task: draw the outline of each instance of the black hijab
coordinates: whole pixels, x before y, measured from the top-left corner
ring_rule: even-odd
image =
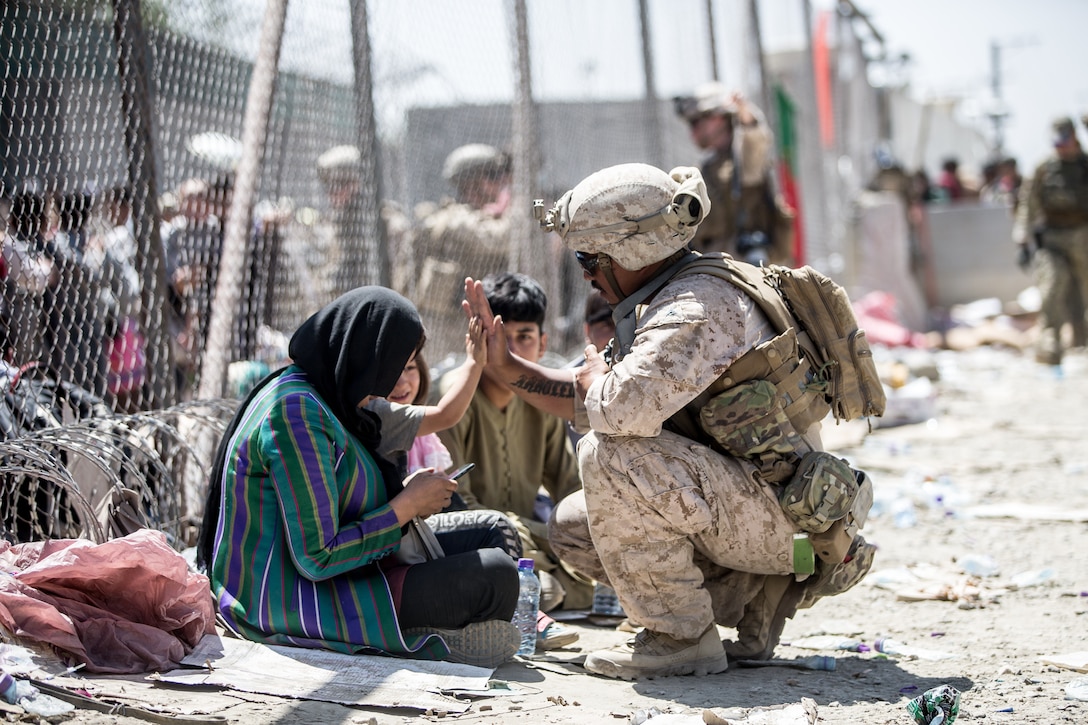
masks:
[[[384,397],[392,391],[411,355],[416,351],[423,336],[423,327],[415,306],[401,295],[384,287],[364,286],[344,294],[307,319],[290,339],[288,354],[293,363],[304,370],[310,382],[346,429],[360,441],[376,461],[390,499],[404,488],[395,466],[378,453],[381,423],[377,415],[357,405],[369,395]],[[224,431],[211,472],[198,550],[198,565],[210,566],[228,444],[246,409],[262,388],[283,372],[279,370],[264,378],[247,396]]]

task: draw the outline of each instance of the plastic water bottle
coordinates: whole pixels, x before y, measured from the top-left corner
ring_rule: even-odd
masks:
[[[540,593],[540,582],[534,571],[534,560],[530,558],[520,558],[518,562],[519,590],[519,595],[513,621],[521,633],[521,645],[517,651],[517,655],[528,656],[535,653],[537,636],[536,627]]]
[[[4,671],[0,676],[0,696],[5,702],[18,705],[28,712],[37,715],[42,718],[49,718],[68,713],[74,710],[74,705],[42,692],[29,682],[15,678]]]
[[[958,655],[952,653],[909,645],[890,638],[884,638],[875,640],[874,649],[878,652],[887,654],[914,658],[924,660],[933,661],[954,658]]]

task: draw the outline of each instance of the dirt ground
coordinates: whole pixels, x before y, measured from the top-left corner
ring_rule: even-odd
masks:
[[[131,678],[93,680],[132,705],[184,712],[184,704],[199,696],[206,704],[204,713],[235,723],[341,723],[485,722],[494,725],[638,722],[651,708],[699,723],[704,708],[767,708],[814,699],[820,723],[912,723],[906,702],[929,689],[948,684],[961,692],[959,720],[993,723],[1088,723],[1088,702],[1066,699],[1065,686],[1086,674],[1041,661],[1056,655],[1088,652],[1088,409],[1088,353],[1070,355],[1060,371],[1035,364],[1028,353],[984,348],[911,357],[917,372],[928,366],[939,372],[929,421],[868,431],[863,422],[825,428],[827,445],[872,475],[876,492],[875,512],[862,533],[880,548],[868,580],[844,595],[821,601],[786,624],[784,643],[824,632],[844,635],[871,646],[883,637],[953,656],[939,660],[911,659],[870,652],[815,650],[780,644],[775,657],[790,659],[822,654],[835,657],[835,671],[814,671],[787,667],[733,668],[721,675],[625,682],[588,675],[577,665],[589,650],[617,643],[629,635],[582,621],[568,622],[583,635],[577,644],[533,665],[512,661],[495,670],[494,677],[526,689],[520,696],[478,699],[460,716],[405,710],[368,709],[231,692],[166,687]],[[139,718],[78,710],[67,722],[129,725]],[[1000,570],[988,577],[970,577],[961,570]],[[675,719],[656,714],[648,723]]]

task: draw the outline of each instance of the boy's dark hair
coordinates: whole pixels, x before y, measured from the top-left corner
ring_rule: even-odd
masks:
[[[500,273],[486,276],[482,281],[483,290],[494,314],[499,315],[507,322],[532,322],[543,328],[547,309],[547,300],[544,291],[536,281],[526,275],[519,273]]]

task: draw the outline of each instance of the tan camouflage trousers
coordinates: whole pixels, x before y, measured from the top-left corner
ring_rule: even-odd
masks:
[[[1081,300],[1088,300],[1088,225],[1074,229],[1064,230],[1048,230],[1045,234],[1043,247],[1036,252],[1034,260],[1034,277],[1041,294],[1041,332],[1037,348],[1039,360],[1056,364],[1061,361],[1062,349],[1061,329],[1064,323],[1071,320],[1071,295],[1079,288]]]
[[[578,451],[584,490],[561,501],[551,521],[550,538],[555,553],[584,574],[613,586],[629,618],[645,627],[683,639],[698,638],[713,621],[732,627],[767,574],[787,575],[793,573],[793,528],[779,504],[775,490],[754,478],[752,465],[722,456],[669,431],[656,438],[610,438],[589,434],[579,442]],[[580,513],[583,493],[585,514]]]

